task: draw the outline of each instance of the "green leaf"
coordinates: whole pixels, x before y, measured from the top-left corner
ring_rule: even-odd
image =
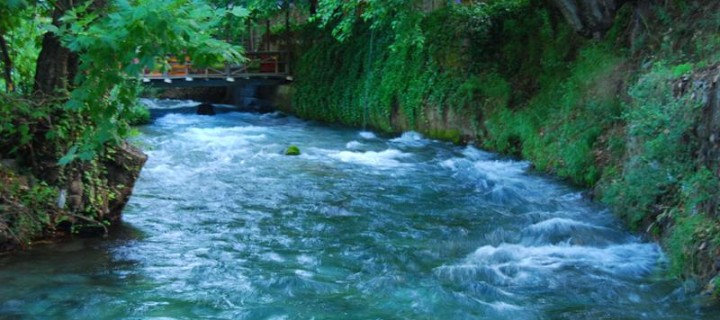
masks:
[[[78,148],[77,146],[72,146],[69,150],[64,156],[59,159],[58,163],[60,166],[64,166],[68,164],[73,161],[76,157],[76,153]]]
[[[83,161],[87,161],[91,160],[95,156],[95,152],[91,151],[82,151],[78,156],[79,159]]]
[[[249,11],[246,8],[237,6],[230,10],[229,9],[229,13],[236,17],[243,18],[247,17],[249,15]]]

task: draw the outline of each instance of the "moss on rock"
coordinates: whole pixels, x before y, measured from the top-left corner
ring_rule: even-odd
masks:
[[[290,156],[297,156],[301,154],[301,152],[299,148],[295,145],[290,145],[285,149],[284,154]]]

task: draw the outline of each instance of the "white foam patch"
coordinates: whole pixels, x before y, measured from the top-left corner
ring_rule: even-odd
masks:
[[[459,170],[462,168],[467,168],[481,162],[496,162],[492,160],[495,157],[491,153],[483,151],[472,146],[468,146],[462,150],[463,157],[458,157],[454,158],[446,159],[440,162],[441,167],[455,171]],[[484,166],[487,167],[488,165],[481,164],[475,168],[481,170]]]
[[[565,218],[556,217],[536,223],[526,228],[530,231],[540,233],[564,233],[583,228],[586,229],[604,229],[604,227],[597,226],[587,223]]]
[[[164,116],[156,120],[155,125],[166,127],[182,126],[206,122],[209,118],[206,116],[194,115],[180,114],[172,113]]]
[[[302,278],[312,278],[314,274],[312,272],[304,270],[298,269],[294,270],[294,272],[296,275]]]
[[[149,99],[143,98],[138,101],[151,109],[175,109],[188,107],[192,107],[196,106],[200,104],[200,102],[191,100],[173,100],[153,99]]]
[[[500,312],[517,311],[522,310],[524,309],[519,306],[503,302],[502,301],[488,302],[481,301],[476,299],[476,301],[493,309]]]
[[[285,259],[277,253],[273,252],[269,252],[262,255],[263,259],[267,261],[280,262],[285,262]]]
[[[416,147],[421,147],[426,145],[430,142],[428,140],[424,139],[422,135],[418,133],[413,131],[409,131],[402,134],[400,137],[390,140],[392,142],[402,144],[407,146]]]
[[[522,275],[528,272],[519,272],[511,274],[507,274],[502,271],[502,267],[511,267],[526,271],[541,272],[551,272],[569,266],[581,270],[597,270],[615,275],[639,277],[650,273],[662,257],[659,248],[654,244],[632,243],[628,244],[614,245],[601,248],[584,246],[558,245],[551,245],[532,247],[513,244],[503,244],[499,246],[482,246],[465,259],[465,266],[490,267],[502,278],[511,280],[522,280]]]
[[[404,164],[397,159],[407,158],[412,155],[393,149],[388,149],[380,152],[371,151],[363,152],[342,151],[334,154],[330,154],[330,157],[337,159],[343,162],[360,164],[377,167],[396,167]]]
[[[143,168],[143,173],[142,178],[156,179],[160,179],[163,181],[162,185],[167,186],[181,186],[185,187],[188,181],[192,181],[192,179],[194,172],[183,166],[163,164],[157,165],[148,165]]]
[[[458,161],[454,159],[449,159],[442,161],[440,164],[441,167],[455,171],[456,170],[458,170]]]
[[[267,128],[255,126],[238,126],[234,127],[224,127],[202,128],[190,128],[188,131],[191,133],[196,134],[202,138],[204,137],[215,138],[220,138],[235,135],[245,135],[248,133],[265,133],[269,131]]]
[[[472,147],[468,147],[462,152],[467,158],[452,158],[440,162],[440,166],[456,171],[461,170],[469,170],[470,175],[482,180],[486,180],[490,182],[511,182],[507,184],[527,182],[527,176],[526,172],[529,167],[529,162],[523,161],[497,160],[492,160],[492,155],[484,152]]]
[[[263,132],[262,128],[254,127],[248,127],[216,128],[191,128],[178,134],[178,136],[196,147],[210,151],[214,149],[231,150],[237,150],[238,147],[250,145],[267,140],[267,136]]]
[[[365,131],[361,131],[360,133],[359,131],[359,136],[364,139],[369,140],[377,139],[377,137],[373,132]]]
[[[487,161],[476,161],[471,168],[475,171],[469,175],[475,178],[478,191],[486,193],[491,198],[498,201],[505,202],[508,200],[517,201],[524,199],[528,200],[532,199],[546,201],[548,189],[540,181],[529,179],[526,173],[529,163],[525,162],[516,162],[508,161],[491,160]]]
[[[490,152],[483,151],[472,146],[467,146],[463,151],[462,153],[467,159],[475,161],[482,160],[489,160],[493,158],[493,156]]]
[[[279,111],[274,111],[274,112],[262,114],[260,117],[260,119],[268,119],[277,118],[283,116],[283,113]]]
[[[524,176],[529,166],[529,162],[502,161],[496,160],[492,160],[488,161],[478,161],[474,163],[474,168],[485,175],[488,179],[497,181],[509,179],[510,178],[519,180],[523,176]]]
[[[557,200],[566,202],[570,202],[579,201],[583,199],[583,196],[581,192],[571,192],[573,193],[569,193],[561,195],[557,198]]]
[[[319,263],[315,257],[303,254],[296,257],[297,262],[307,267],[308,266],[315,266]]]
[[[355,150],[356,151],[362,149],[364,146],[365,145],[357,141],[351,141],[346,144],[346,148],[351,150]]]
[[[453,171],[453,176],[461,180],[474,184],[478,193],[484,194],[486,200],[499,203],[504,205],[517,204],[527,200],[533,202],[544,202],[548,199],[551,186],[538,179],[534,179],[526,173],[529,166],[528,162],[501,160],[491,160],[492,156],[474,148],[469,148],[464,151],[473,159],[463,158],[453,158],[445,160],[439,162],[439,166],[445,169]],[[486,160],[483,158],[491,158]]]

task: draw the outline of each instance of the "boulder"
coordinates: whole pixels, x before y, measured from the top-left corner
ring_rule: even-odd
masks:
[[[108,220],[115,222],[120,220],[122,211],[131,196],[135,182],[139,176],[141,170],[148,158],[142,151],[126,142],[124,142],[117,147],[114,156],[104,162],[107,169],[107,184],[110,189],[116,196],[110,199],[108,205]]]

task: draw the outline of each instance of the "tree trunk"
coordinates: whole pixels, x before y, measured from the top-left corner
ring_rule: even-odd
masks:
[[[51,32],[47,32],[43,38],[41,51],[36,64],[35,85],[34,91],[36,94],[48,96],[55,94],[57,90],[67,89],[69,76],[69,65],[71,54],[70,50],[62,46],[59,38]],[[60,19],[72,5],[72,0],[61,0],[56,2],[56,6],[53,13],[52,22],[56,27],[60,27],[62,23]]]
[[[36,64],[35,84],[34,93],[41,95],[54,95],[59,90],[67,90],[77,72],[79,63],[79,56],[63,46],[59,38],[54,34],[49,32],[44,35],[40,54]],[[66,12],[80,5],[86,1],[70,0],[60,0],[55,2],[55,8],[52,18],[52,24],[59,28],[63,22],[59,20]],[[91,7],[91,11],[101,11],[107,2],[103,0],[96,0]]]
[[[14,85],[12,79],[12,71],[13,67],[12,60],[10,56],[8,46],[4,37],[4,35],[0,34],[0,52],[2,55],[2,59],[4,67],[4,76],[6,84],[6,92],[14,92]]]
[[[310,4],[310,14],[313,15],[317,13],[318,1],[319,0],[309,0]]]
[[[286,51],[290,51],[290,11],[291,9],[289,0],[285,0],[285,21],[284,40],[286,48],[285,49]]]
[[[270,51],[271,33],[270,19],[266,19],[266,23],[265,40],[265,51]]]

